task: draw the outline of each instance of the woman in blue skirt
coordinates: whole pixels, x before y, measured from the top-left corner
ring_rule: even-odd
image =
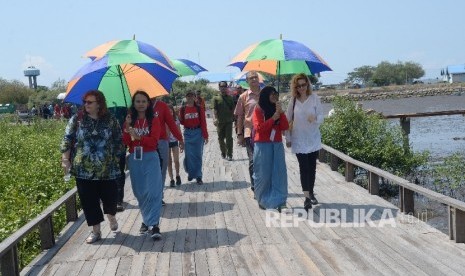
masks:
[[[202,107],[197,105],[194,100],[194,92],[189,90],[186,94],[186,101],[185,105],[181,107],[179,116],[180,122],[184,127],[184,138],[185,146],[184,150],[185,154],[184,165],[185,170],[188,176],[188,181],[195,179],[198,185],[203,185],[202,173],[203,146],[208,143],[208,135],[206,123],[205,112]]]
[[[255,108],[252,119],[254,130],[254,154],[253,158],[254,162],[253,172],[254,186],[254,192],[260,208],[265,209],[277,209],[279,211],[286,206],[288,187],[284,148],[282,141],[282,132],[288,129],[289,125],[286,117],[279,101],[279,94],[274,87],[266,86],[260,93],[258,105]]]
[[[133,192],[138,201],[139,207],[141,211],[143,222],[140,231],[141,233],[149,231],[152,238],[156,240],[161,238],[159,224],[162,205],[162,189],[163,189],[159,156],[157,152],[157,146],[160,133],[160,124],[158,118],[154,117],[153,109],[150,106],[150,97],[145,91],[137,91],[132,98],[132,104],[126,119],[123,136],[123,141],[129,148],[130,154],[128,158],[128,163]]]

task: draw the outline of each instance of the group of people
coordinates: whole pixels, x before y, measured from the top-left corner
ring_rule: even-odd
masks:
[[[204,100],[193,91],[187,91],[184,105],[177,111],[159,99],[153,99],[143,90],[133,94],[131,106],[121,123],[108,110],[103,93],[93,89],[83,96],[83,109],[69,120],[61,146],[63,168],[75,176],[77,188],[87,223],[93,229],[85,242],[92,243],[101,239],[100,225],[106,213],[112,231],[117,231],[118,225],[115,214],[123,210],[122,201],[124,194],[124,167],[127,161],[133,191],[142,214],[141,233],[149,233],[154,240],[161,239],[160,219],[163,202],[163,190],[168,166],[171,187],[182,184],[179,174],[179,153],[184,151],[185,156],[183,164],[188,181],[195,180],[198,185],[203,185],[202,174],[203,148],[209,139],[207,129]],[[218,140],[222,158],[231,161],[233,157],[233,124],[235,120],[238,144],[246,147],[248,157],[251,187],[260,208],[282,210],[286,205],[288,188],[283,141],[285,135],[287,147],[291,147],[299,163],[301,186],[306,199],[303,204],[306,211],[318,202],[314,193],[317,154],[322,145],[319,127],[323,120],[321,103],[316,94],[312,93],[311,84],[306,74],[295,75],[291,82],[292,97],[286,111],[279,100],[279,94],[272,85],[260,89],[257,72],[250,71],[246,79],[250,88],[240,95],[236,102],[227,92],[227,82],[223,81],[219,83],[220,94],[213,98],[214,123],[218,132]],[[172,170],[171,161],[174,162],[175,173]],[[180,125],[185,127],[181,135]]]
[[[209,142],[204,109],[195,103],[193,91],[186,94],[186,104],[180,110],[178,124],[174,109],[159,99],[152,99],[145,91],[137,91],[132,97],[132,103],[122,123],[108,110],[103,92],[94,89],[83,96],[83,109],[69,120],[61,145],[62,159],[62,166],[66,172],[75,176],[77,188],[86,220],[92,230],[85,242],[93,243],[101,239],[100,225],[106,213],[112,231],[118,230],[118,224],[115,216],[116,212],[124,210],[122,203],[124,195],[124,168],[127,161],[133,192],[137,200],[142,216],[141,233],[149,233],[154,240],[161,239],[159,223],[163,199],[163,190],[169,161],[172,153],[175,164],[177,185],[180,185],[179,166],[176,162],[179,158],[179,151],[185,151],[184,166],[190,182],[194,178],[199,185],[203,184],[202,177],[202,164],[203,144]],[[184,125],[184,136],[180,132],[179,124]],[[170,172],[171,184],[174,176]]]
[[[296,154],[299,166],[301,185],[305,198],[303,206],[308,211],[314,205],[318,204],[314,191],[317,158],[319,149],[321,149],[321,134],[319,128],[324,118],[320,98],[313,92],[309,78],[304,74],[298,74],[293,77],[290,84],[292,97],[285,112],[279,99],[279,94],[273,86],[267,86],[260,90],[257,71],[250,71],[246,78],[250,88],[239,97],[234,113],[237,118],[237,133],[238,143],[245,145],[248,156],[251,187],[260,208],[265,209],[275,209],[280,210],[286,207],[288,191],[287,174],[282,138],[284,133],[286,140],[286,146],[292,148],[292,153]]]

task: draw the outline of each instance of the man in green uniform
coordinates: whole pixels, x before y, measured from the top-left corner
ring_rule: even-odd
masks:
[[[222,158],[226,159],[227,158],[230,162],[232,159],[233,150],[232,129],[234,118],[234,102],[232,97],[227,94],[228,86],[226,81],[219,82],[220,95],[213,98],[213,104],[214,116],[215,118],[214,123],[217,127],[218,137]]]

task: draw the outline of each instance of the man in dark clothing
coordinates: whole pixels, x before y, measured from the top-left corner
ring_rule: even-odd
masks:
[[[213,106],[215,119],[214,123],[217,127],[218,137],[222,158],[226,159],[226,158],[230,161],[232,160],[233,150],[232,129],[234,118],[234,102],[232,97],[227,94],[228,88],[226,80],[219,82],[219,87],[221,95],[217,96],[213,98]]]

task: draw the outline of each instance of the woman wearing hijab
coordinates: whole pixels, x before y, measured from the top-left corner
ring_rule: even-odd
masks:
[[[287,175],[284,152],[284,147],[282,141],[282,132],[288,129],[289,125],[286,116],[283,111],[279,99],[279,94],[274,87],[265,86],[260,93],[258,105],[255,108],[252,119],[254,130],[253,138],[254,144],[254,153],[253,157],[254,163],[253,171],[254,187],[255,196],[261,209],[278,209],[278,211],[286,207],[286,203],[288,191]]]

